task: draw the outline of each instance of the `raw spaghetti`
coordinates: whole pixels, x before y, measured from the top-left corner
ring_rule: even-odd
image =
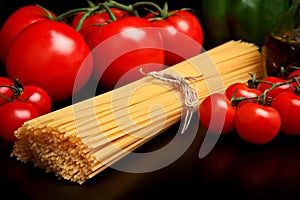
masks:
[[[149,140],[181,120],[181,115],[185,113],[184,99],[180,90],[169,84],[146,75],[144,78],[114,90],[55,111],[26,122],[25,124],[14,133],[18,139],[14,144],[12,155],[22,162],[32,162],[36,166],[53,173],[58,177],[82,184],[125,156]],[[264,70],[261,66],[259,48],[253,44],[240,41],[230,41],[228,42],[180,63],[163,70],[164,73],[185,77],[199,77],[189,82],[190,86],[197,92],[198,104],[211,93],[221,92],[230,84],[237,82],[244,82],[249,79],[249,73],[256,73],[257,77],[265,76]]]

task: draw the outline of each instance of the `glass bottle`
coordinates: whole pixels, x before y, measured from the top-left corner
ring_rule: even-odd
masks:
[[[300,67],[300,0],[293,0],[293,1],[289,9],[283,16],[275,26],[271,30],[267,36],[265,40],[261,50],[262,60],[262,64],[265,68],[268,76],[276,76],[281,78],[285,78],[295,67]]]

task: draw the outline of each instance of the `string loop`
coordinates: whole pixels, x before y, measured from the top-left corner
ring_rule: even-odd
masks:
[[[184,124],[181,130],[181,134],[185,132],[189,125],[194,111],[196,111],[198,107],[198,102],[199,98],[197,93],[194,88],[191,87],[187,81],[192,81],[200,77],[203,77],[203,74],[200,75],[195,77],[186,77],[176,76],[172,74],[163,73],[163,72],[154,71],[147,73],[143,72],[143,68],[140,68],[140,71],[143,75],[152,77],[158,80],[165,82],[170,83],[176,86],[183,93],[184,101],[184,102],[186,109]]]

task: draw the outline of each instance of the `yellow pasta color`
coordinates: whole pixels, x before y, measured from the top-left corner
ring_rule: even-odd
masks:
[[[131,152],[179,121],[185,110],[183,95],[174,85],[146,76],[144,78],[114,90],[55,111],[26,122],[25,124],[14,133],[18,139],[14,144],[12,155],[22,162],[33,162],[35,166],[42,168],[47,172],[52,172],[58,177],[82,184]],[[251,43],[239,41],[230,41],[228,42],[180,63],[163,70],[164,73],[171,74],[182,77],[198,77],[188,83],[195,89],[199,98],[199,103],[211,93],[222,92],[230,84],[237,82],[245,82],[250,78],[248,73],[256,73],[257,77],[263,77],[265,73],[261,65],[259,48]]]

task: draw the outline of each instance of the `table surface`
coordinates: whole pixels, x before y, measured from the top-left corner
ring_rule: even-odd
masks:
[[[42,169],[34,167],[32,163],[22,163],[11,157],[12,144],[0,140],[0,184],[2,195],[6,194],[10,197],[35,200],[57,199],[83,199],[87,200],[98,199],[170,199],[174,198],[197,199],[203,196],[212,197],[230,197],[246,199],[280,197],[287,199],[297,196],[300,191],[300,136],[286,136],[280,133],[274,141],[264,145],[256,145],[245,142],[238,137],[236,132],[221,136],[212,150],[203,158],[199,158],[198,154],[206,132],[204,128],[200,126],[192,143],[182,156],[169,165],[161,169],[145,173],[128,173],[109,168],[101,172],[81,185],[57,178],[51,173],[45,173]],[[178,127],[176,124],[136,150],[138,152],[150,152],[163,147],[170,142],[177,132]]]

